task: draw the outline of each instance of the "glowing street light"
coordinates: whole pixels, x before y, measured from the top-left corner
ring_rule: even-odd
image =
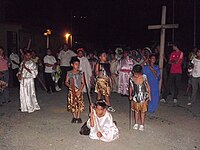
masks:
[[[66,33],[65,36],[66,43],[69,44],[70,43],[71,48],[72,46],[72,34],[68,33]]]
[[[67,33],[65,35],[66,40],[67,39],[69,38],[71,34]]]
[[[48,29],[47,28],[46,32],[42,33],[45,34],[43,35],[47,37],[47,50],[49,48],[49,44],[50,40],[49,36],[52,34],[52,30]]]

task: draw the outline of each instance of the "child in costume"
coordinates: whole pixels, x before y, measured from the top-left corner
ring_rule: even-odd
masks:
[[[65,83],[66,85],[69,89],[68,93],[68,97],[67,110],[73,114],[73,117],[71,123],[82,123],[82,121],[80,117],[81,112],[85,111],[84,110],[83,92],[84,85],[85,85],[84,81],[83,74],[80,70],[79,72],[80,62],[80,60],[76,57],[72,57],[70,63],[73,68],[72,70],[67,73],[66,77],[66,81]]]
[[[130,79],[129,94],[129,98],[132,102],[132,107],[134,110],[135,115],[134,115],[135,120],[135,124],[132,128],[137,130],[139,126],[139,130],[141,131],[144,131],[144,127],[145,113],[147,111],[148,105],[148,101],[151,100],[150,89],[150,88],[146,75],[142,74],[142,66],[140,65],[135,65],[133,68],[133,75]],[[140,128],[138,122],[139,120],[139,114],[140,112],[141,123]]]
[[[110,65],[107,61],[107,56],[106,52],[102,51],[99,56],[100,61],[96,64],[95,71],[95,72],[97,79],[95,87],[95,91],[97,94],[97,100],[101,99],[102,94],[104,96],[105,96],[106,103],[108,107],[108,111],[115,112],[115,109],[111,106],[110,102],[111,86],[111,76]]]
[[[26,51],[24,56],[24,60],[22,62],[20,66],[19,71],[17,75],[20,82],[20,106],[21,112],[26,112],[31,113],[37,110],[41,110],[40,109],[39,105],[37,101],[35,88],[34,81],[34,77],[35,79],[38,73],[37,67],[35,63],[31,60],[31,53],[30,51]]]
[[[119,131],[114,122],[113,121],[112,115],[106,110],[106,104],[104,100],[98,100],[95,105],[95,110],[91,105],[90,110],[90,118],[87,122],[87,125],[90,130],[90,132],[89,137],[92,139],[101,140],[105,142],[110,142],[119,138]]]

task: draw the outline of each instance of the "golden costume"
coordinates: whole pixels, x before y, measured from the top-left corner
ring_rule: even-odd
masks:
[[[109,96],[111,92],[110,81],[107,81],[110,79],[98,78],[97,79],[96,86],[95,87],[95,91],[96,93],[100,92],[101,94],[105,96]]]
[[[146,112],[148,109],[148,101],[140,102],[140,103],[133,101],[132,103],[132,107],[134,111],[139,112],[139,111],[144,112]]]
[[[95,91],[96,93],[100,93],[104,96],[110,96],[111,90],[110,82],[111,82],[110,78],[111,74],[110,69],[110,64],[108,63],[99,63],[99,75],[97,79],[95,87]]]
[[[68,74],[69,79],[69,83],[70,85],[74,84],[74,89],[75,87],[74,91],[72,88],[69,88],[68,94],[67,105],[67,110],[72,113],[79,112],[77,111],[83,112],[84,110],[84,103],[83,99],[83,95],[82,91],[80,95],[75,94],[77,93],[77,92],[80,88],[81,87],[83,74],[80,71],[78,74],[74,74],[70,71]],[[73,80],[73,84],[72,82]]]

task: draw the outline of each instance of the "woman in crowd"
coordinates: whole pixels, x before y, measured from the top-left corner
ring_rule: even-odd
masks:
[[[3,47],[0,47],[0,65],[1,63],[0,68],[0,80],[1,80],[7,83],[8,85],[9,81],[9,69],[8,71],[10,64],[7,57],[5,56],[4,49]],[[6,87],[3,92],[0,96],[0,105],[4,104],[2,103],[6,103],[10,102],[9,97],[9,91],[8,87]]]
[[[160,73],[160,69],[158,65],[156,65],[156,57],[155,55],[151,55],[149,61],[150,61],[149,65],[144,66],[143,68],[143,72],[147,77],[150,87],[151,91],[151,98],[152,98],[150,102],[149,101],[148,111],[153,113],[154,112],[155,112],[158,106],[159,102],[159,98],[160,94],[159,89]]]

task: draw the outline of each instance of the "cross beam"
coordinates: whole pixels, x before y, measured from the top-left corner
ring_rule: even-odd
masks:
[[[148,28],[150,30],[160,29],[161,30],[160,35],[160,52],[159,65],[161,74],[160,89],[161,92],[162,80],[163,67],[164,55],[165,39],[165,29],[171,29],[178,28],[179,25],[177,24],[166,24],[166,6],[163,6],[162,8],[162,12],[161,25],[149,25]]]
[[[166,24],[168,25],[165,24],[163,25],[149,25],[148,28],[149,30],[160,29],[170,29],[177,28],[180,26],[177,24]]]

